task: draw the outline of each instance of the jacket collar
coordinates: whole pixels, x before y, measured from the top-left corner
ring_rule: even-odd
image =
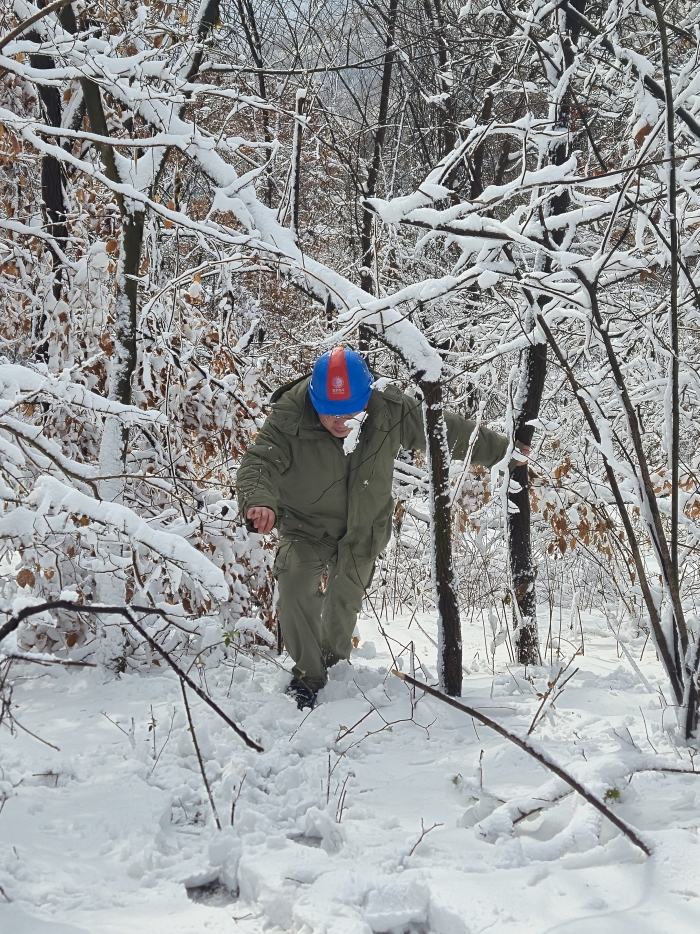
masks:
[[[308,391],[308,382],[304,388],[303,397],[303,404],[300,408],[301,412],[298,424],[298,434],[300,438],[306,440],[324,438],[326,434],[329,434],[320,422],[318,415],[311,401]]]

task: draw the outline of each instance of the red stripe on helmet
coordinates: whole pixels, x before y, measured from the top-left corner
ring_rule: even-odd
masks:
[[[327,374],[326,387],[327,398],[331,401],[344,401],[351,398],[351,390],[344,347],[335,347],[331,352]]]

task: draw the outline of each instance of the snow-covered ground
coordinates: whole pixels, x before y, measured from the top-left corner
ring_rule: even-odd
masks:
[[[221,666],[206,670],[206,688],[263,747],[263,755],[250,750],[195,696],[189,700],[223,830],[216,830],[186,722],[179,683],[172,673],[155,667],[150,675],[127,674],[117,679],[100,670],[16,664],[13,712],[20,723],[57,750],[22,732],[0,732],[0,789],[5,799],[0,818],[0,933],[5,934],[190,934],[279,930],[313,934],[521,932],[527,934],[695,934],[700,928],[700,776],[631,770],[644,766],[689,766],[690,760],[658,691],[666,685],[649,645],[636,673],[601,619],[584,616],[585,653],[570,666],[579,669],[532,736],[639,830],[654,852],[650,859],[573,793],[549,805],[569,789],[521,751],[459,711],[421,695],[413,708],[407,685],[387,673],[393,663],[384,639],[370,618],[360,623],[364,640],[351,665],[338,665],[317,709],[303,715],[281,692],[287,676],[269,662],[230,671]],[[464,700],[523,735],[531,723],[550,669],[534,671],[532,685],[508,660],[505,644],[497,649],[495,675],[485,663],[482,627],[466,627]],[[394,646],[414,640],[418,659],[435,672],[435,648],[408,617],[386,624]],[[638,661],[643,642],[627,644]],[[417,619],[429,631],[435,624],[425,617]]]

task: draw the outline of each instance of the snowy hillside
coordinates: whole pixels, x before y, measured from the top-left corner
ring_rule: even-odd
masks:
[[[262,755],[249,749],[195,697],[189,696],[195,728],[223,830],[215,826],[187,725],[179,683],[170,671],[113,678],[101,671],[15,662],[14,716],[31,733],[3,731],[0,833],[1,934],[96,934],[291,931],[307,934],[516,932],[520,934],[694,934],[700,924],[700,776],[644,770],[693,767],[670,710],[662,706],[663,675],[648,645],[639,662],[643,641],[626,643],[640,670],[632,668],[603,620],[584,616],[585,655],[575,657],[564,678],[578,667],[552,711],[547,700],[531,737],[635,828],[654,852],[649,859],[600,815],[521,751],[454,709],[419,693],[413,706],[408,686],[386,672],[393,666],[386,642],[371,619],[360,621],[364,640],[350,664],[336,665],[318,708],[302,713],[280,691],[288,677],[270,662],[205,670],[210,694],[266,749]],[[465,679],[464,700],[523,736],[534,718],[550,669],[533,670],[531,683],[497,651],[495,676],[484,662],[482,629],[468,627],[465,656],[474,666]],[[435,650],[412,621],[397,618],[386,627],[394,653],[414,639],[417,661],[434,670]],[[409,652],[399,662],[409,670]]]

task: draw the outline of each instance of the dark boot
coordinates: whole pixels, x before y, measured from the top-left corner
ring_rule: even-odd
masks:
[[[295,700],[299,709],[302,710],[306,708],[312,708],[316,705],[317,692],[310,689],[304,682],[297,678],[292,678],[284,693]]]

